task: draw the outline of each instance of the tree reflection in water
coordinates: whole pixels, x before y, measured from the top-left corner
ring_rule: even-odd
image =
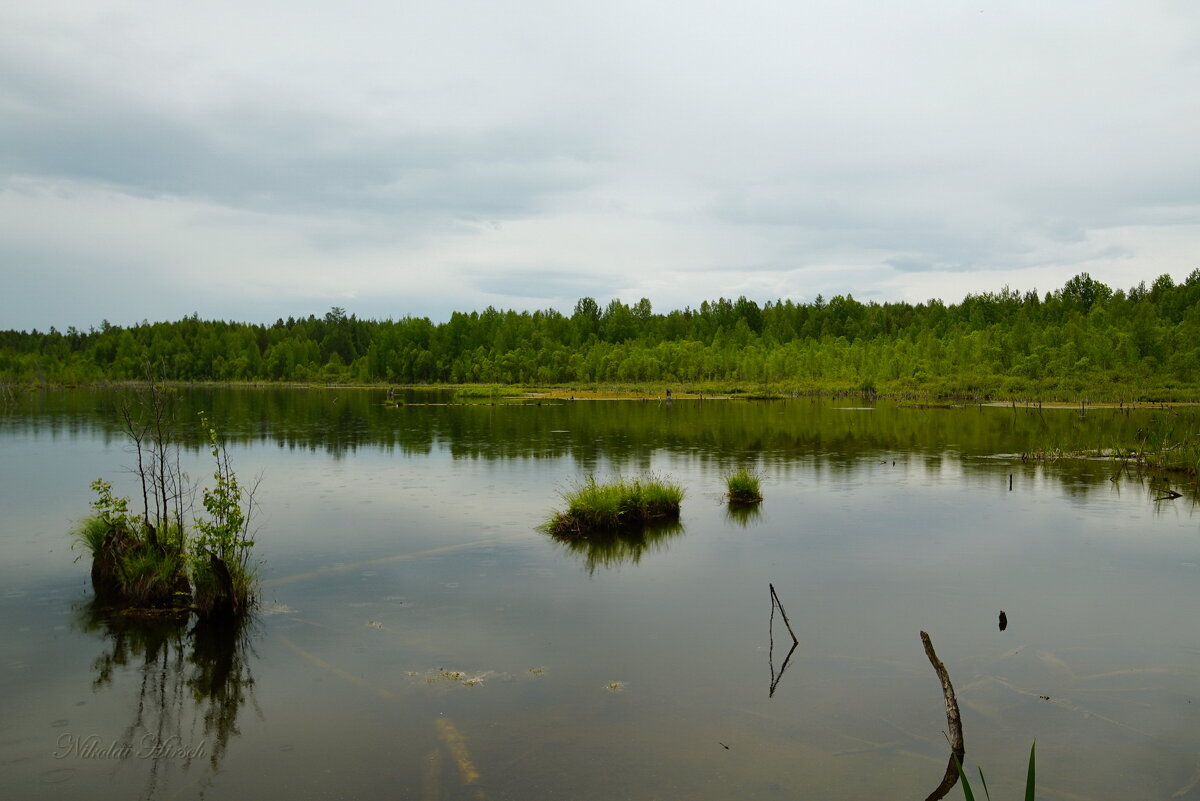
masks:
[[[169,772],[189,769],[194,761],[207,759],[211,775],[216,773],[233,737],[239,735],[238,720],[244,706],[252,704],[260,718],[262,713],[253,700],[252,645],[257,633],[256,620],[248,614],[225,622],[200,622],[185,612],[150,616],[120,614],[89,602],[79,607],[75,624],[83,631],[98,635],[104,642],[104,651],[93,661],[93,692],[116,687],[121,673],[134,673],[137,678],[136,700],[130,721],[116,741],[129,747],[123,758],[136,758],[148,763],[144,799],[161,797]]]

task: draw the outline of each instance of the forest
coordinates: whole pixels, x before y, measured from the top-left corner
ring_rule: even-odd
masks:
[[[1114,289],[1082,272],[1054,292],[1003,290],[969,295],[958,303],[859,302],[850,294],[804,303],[721,298],[692,308],[657,313],[647,298],[630,305],[615,298],[602,307],[594,298],[580,298],[570,316],[554,310],[454,312],[444,323],[418,317],[365,321],[337,306],[324,314],[260,324],[200,319],[196,314],[174,322],[144,322],[126,328],[103,321],[97,329],[0,332],[0,380],[9,386],[79,385],[156,377],[179,382],[292,382],[334,384],[492,384],[538,386],[674,386],[703,391],[757,394],[847,392],[900,396],[1145,401],[1194,400],[1200,387],[1200,271],[1178,284],[1168,274],[1126,290]]]

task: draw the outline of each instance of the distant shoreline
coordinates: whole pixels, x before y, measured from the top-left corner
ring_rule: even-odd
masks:
[[[166,386],[220,389],[280,389],[439,392],[455,392],[454,403],[498,402],[628,400],[654,401],[777,400],[826,397],[892,401],[935,406],[956,405],[1015,406],[1019,408],[1078,409],[1168,408],[1200,405],[1200,389],[1171,387],[1154,390],[1114,387],[1076,393],[1053,390],[1040,397],[1022,393],[1013,395],[940,390],[936,388],[896,391],[865,391],[838,385],[818,387],[787,384],[757,385],[715,382],[707,383],[618,384],[606,383],[548,386],[446,383],[423,384],[238,381],[165,381]],[[37,383],[0,381],[0,405],[18,392],[73,389],[135,388],[147,384],[143,381],[118,381],[66,383],[48,381]]]

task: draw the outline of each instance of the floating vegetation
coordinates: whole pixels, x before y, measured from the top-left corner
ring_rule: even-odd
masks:
[[[626,683],[622,681],[611,681],[604,686],[604,689],[616,693],[622,692],[626,688]]]
[[[605,484],[597,483],[593,475],[561,495],[567,506],[565,511],[555,513],[541,529],[557,537],[567,538],[599,531],[614,531],[639,527],[649,522],[675,519],[679,517],[680,505],[685,493],[681,486],[652,475],[630,480],[620,478]]]
[[[417,677],[424,676],[426,684],[451,683],[467,687],[475,687],[483,684],[487,680],[494,678],[500,678],[507,679],[512,677],[505,674],[501,674],[494,671],[482,671],[474,673],[468,673],[467,671],[438,668],[423,674],[415,672],[408,672],[408,676]]]
[[[761,502],[763,498],[761,492],[759,476],[749,471],[744,467],[726,476],[727,497],[729,504],[753,504]]]

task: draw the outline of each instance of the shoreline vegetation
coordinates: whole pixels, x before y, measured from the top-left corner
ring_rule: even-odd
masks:
[[[456,405],[550,401],[770,401],[811,398],[885,400],[916,408],[945,409],[973,406],[1011,407],[1021,409],[1064,409],[1077,411],[1099,409],[1163,409],[1200,407],[1200,387],[1175,393],[1174,399],[1125,399],[1136,392],[1113,390],[1111,395],[1082,392],[1011,396],[1000,394],[956,393],[937,394],[920,390],[898,392],[872,391],[836,386],[798,386],[783,383],[750,387],[740,383],[694,385],[682,383],[643,382],[627,384],[577,382],[551,385],[434,383],[269,381],[165,380],[158,383],[170,388],[287,389],[385,391],[389,396],[387,405]],[[100,380],[89,382],[14,382],[0,379],[0,409],[8,402],[15,402],[22,393],[59,389],[137,389],[148,385],[144,380]],[[438,393],[452,393],[453,399],[427,402],[395,400],[389,397],[403,391]]]
[[[1157,415],[1137,431],[1135,442],[1095,448],[1066,450],[1057,447],[1045,448],[1021,454],[1022,461],[1052,462],[1062,459],[1099,459],[1119,462],[1122,469],[1131,468],[1135,470],[1181,475],[1195,483],[1200,477],[1200,414],[1193,410],[1168,409]]]
[[[692,396],[787,397],[817,394],[895,398],[923,402],[943,400],[1053,402],[1167,403],[1200,401],[1200,269],[1178,285],[1168,274],[1126,290],[1114,290],[1083,272],[1052,293],[1009,290],[968,296],[958,303],[863,303],[849,295],[807,302],[722,299],[664,313],[653,310],[647,298],[631,305],[614,298],[604,308],[592,298],[580,298],[570,316],[554,310],[455,312],[443,323],[420,317],[362,320],[336,306],[324,315],[255,324],[186,318],[124,327],[106,322],[87,330],[0,331],[0,402],[22,387],[81,386],[139,379],[148,360],[164,380],[185,383],[369,386],[430,385],[462,387],[462,398],[505,394],[496,387],[573,388],[578,401],[597,389],[672,389],[681,401]]]

